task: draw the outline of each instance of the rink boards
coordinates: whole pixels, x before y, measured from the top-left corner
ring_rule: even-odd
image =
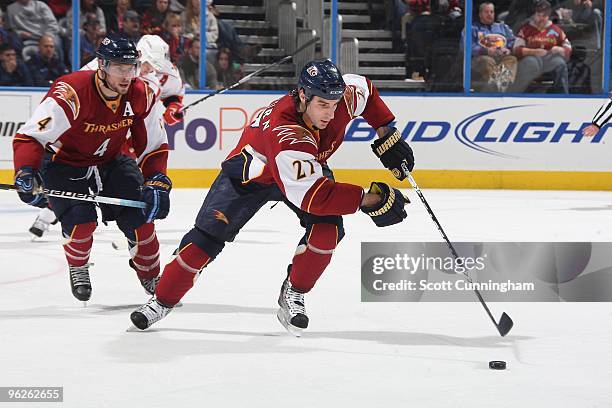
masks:
[[[396,126],[414,150],[416,162],[415,177],[422,187],[451,188],[568,189],[612,190],[612,152],[605,140],[612,136],[612,130],[605,128],[594,138],[583,138],[579,131],[589,124],[594,112],[604,103],[602,99],[576,98],[518,98],[385,96],[384,99],[396,116]],[[241,133],[268,104],[282,95],[277,93],[219,95],[193,107],[187,113],[185,122],[167,129],[171,151],[169,166],[175,187],[208,187],[218,172],[219,165],[239,139]],[[390,175],[373,155],[369,146],[375,134],[365,121],[358,119],[347,125],[345,141],[338,151],[329,161],[338,179],[364,185],[375,179],[393,181]],[[0,96],[0,182],[9,182],[12,177],[12,137],[21,124],[27,120],[43,96],[44,92],[3,92]],[[185,105],[202,98],[202,94],[190,94],[185,97]]]

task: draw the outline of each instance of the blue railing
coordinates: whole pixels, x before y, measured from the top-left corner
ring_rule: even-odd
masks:
[[[587,98],[608,96],[611,90],[610,83],[612,28],[612,1],[605,1],[604,21],[603,62],[603,70],[601,88],[603,92],[595,94],[542,94],[490,93],[482,94],[470,92],[471,84],[471,45],[472,39],[471,30],[466,27],[471,27],[474,1],[466,1],[464,13],[465,19],[464,23],[465,43],[463,49],[463,92],[445,93],[383,92],[384,95],[408,96],[449,97],[488,97],[559,98]],[[79,28],[80,4],[78,0],[73,0],[72,29],[72,71],[80,69],[80,43]],[[206,1],[201,1],[200,6],[201,25],[200,30],[200,45],[201,43],[199,82],[201,88],[206,81]],[[332,38],[336,38],[338,30],[337,24],[338,8],[338,0],[331,0],[331,30]],[[48,88],[28,87],[6,87],[0,86],[0,91],[44,91]],[[281,94],[285,91],[246,91],[236,90],[229,93],[246,94],[254,93],[271,94]],[[337,41],[331,41],[331,60],[337,62],[338,56]],[[187,91],[188,93],[203,94],[214,92],[214,90],[204,89]]]

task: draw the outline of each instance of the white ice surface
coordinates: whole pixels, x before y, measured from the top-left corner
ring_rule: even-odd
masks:
[[[275,319],[276,301],[286,266],[303,231],[292,213],[281,204],[272,209],[267,205],[208,268],[184,299],[185,304],[147,332],[126,332],[130,312],[148,299],[127,263],[127,252],[113,250],[110,243],[122,237],[114,225],[96,230],[92,259],[93,297],[85,309],[71,296],[58,225],[39,242],[31,242],[28,231],[37,211],[21,204],[13,193],[0,193],[0,386],[64,386],[64,403],[15,404],[26,407],[329,407],[573,407],[612,407],[612,306],[608,303],[492,303],[495,316],[506,310],[516,323],[508,337],[501,339],[478,303],[360,303],[360,242],[365,241],[440,241],[439,233],[413,192],[409,220],[395,227],[379,229],[363,214],[345,217],[347,234],[327,271],[305,300],[312,323],[301,339],[289,336]],[[612,193],[574,192],[426,190],[425,194],[452,241],[611,241]],[[157,223],[163,263],[167,262],[183,234],[190,228],[206,190],[176,190],[172,194],[172,212],[168,219]],[[507,360],[507,371],[488,370],[488,360]]]

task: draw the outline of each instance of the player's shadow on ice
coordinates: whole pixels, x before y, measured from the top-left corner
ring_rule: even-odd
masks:
[[[109,305],[90,303],[85,307],[79,304],[75,301],[74,305],[62,306],[52,305],[27,309],[6,311],[0,311],[0,319],[33,319],[44,318],[77,319],[88,318],[97,315],[119,315],[124,314],[126,317],[126,322],[129,324],[128,315],[143,304],[131,304]],[[274,315],[277,312],[275,308],[252,307],[222,304],[209,304],[189,303],[175,309],[188,313],[219,314],[249,313],[254,314]]]
[[[126,362],[149,364],[153,362],[160,363],[190,358],[199,355],[250,354],[262,355],[268,353],[274,354],[317,353],[323,352],[327,353],[388,355],[389,349],[372,349],[370,343],[397,346],[441,346],[502,349],[512,347],[517,341],[532,339],[526,336],[510,336],[504,339],[498,336],[462,337],[425,333],[393,331],[382,332],[378,331],[358,331],[306,332],[300,340],[292,337],[283,330],[276,331],[226,330],[168,327],[161,325],[142,332],[131,332],[115,338],[105,346],[106,353],[113,358]],[[338,339],[364,342],[358,350],[339,350]],[[419,358],[418,349],[411,348],[399,353],[406,357]],[[481,362],[457,358],[457,361],[479,364]],[[206,322],[200,321],[197,326],[206,326]],[[455,360],[446,356],[440,360]],[[322,339],[334,340],[327,344]]]
[[[329,332],[308,332],[304,334],[304,338],[323,339],[336,339],[362,341],[372,342],[386,345],[417,346],[421,345],[430,346],[477,347],[491,348],[500,347],[506,347],[519,340],[530,340],[534,338],[526,336],[515,336],[509,335],[508,337],[494,336],[468,337],[461,337],[437,334],[414,332],[386,331],[331,331]]]
[[[570,208],[567,210],[574,211],[612,211],[612,205],[600,205],[602,206],[584,207],[576,207]]]

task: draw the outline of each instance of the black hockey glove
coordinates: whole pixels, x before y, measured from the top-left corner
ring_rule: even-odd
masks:
[[[404,141],[396,128],[389,128],[389,131],[382,137],[375,140],[371,146],[373,151],[385,167],[390,170],[396,179],[403,180],[406,176],[402,168],[402,163],[406,162],[406,167],[410,172],[414,167],[414,161],[413,152],[408,143]]]
[[[146,208],[142,210],[146,218],[146,222],[149,223],[156,219],[164,219],[168,215],[170,207],[170,200],[169,193],[172,187],[172,184],[169,178],[165,175],[161,173],[156,173],[145,181],[142,191],[142,200],[147,204]]]
[[[20,168],[15,176],[14,185],[19,189],[18,194],[20,199],[27,204],[40,208],[43,208],[47,206],[47,200],[44,194],[42,185],[43,183],[42,178],[38,170],[28,166],[24,166]]]
[[[378,205],[370,207],[359,207],[362,211],[372,218],[375,224],[379,227],[383,227],[393,225],[402,222],[407,216],[404,206],[410,202],[398,189],[392,188],[386,184],[381,182],[372,182],[368,193],[381,195],[381,200]]]

